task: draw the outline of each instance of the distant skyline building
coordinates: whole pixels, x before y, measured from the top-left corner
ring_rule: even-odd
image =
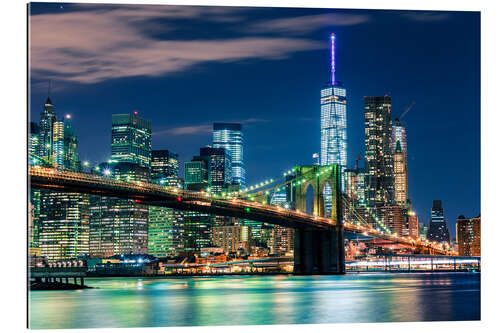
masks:
[[[246,184],[246,175],[244,163],[243,146],[243,138],[242,125],[238,123],[213,123],[213,148],[224,148],[228,151],[231,158],[231,166],[232,172],[231,183],[241,185],[243,189]]]
[[[460,256],[481,256],[481,218],[480,216],[473,218],[466,218],[462,215],[460,215],[457,220],[456,225],[456,231],[458,247],[458,251]]]
[[[151,139],[152,135],[151,128],[151,122],[143,119],[139,117],[136,111],[131,114],[112,114],[111,153],[111,160],[114,162],[128,162],[137,164],[143,167],[150,168],[152,151]]]
[[[54,110],[55,108],[49,96],[45,103],[40,115],[39,132],[39,137],[38,154],[37,154],[40,158],[49,159],[52,157],[53,126],[56,120],[55,112]]]
[[[387,95],[383,96],[365,96],[364,100],[365,124],[365,195],[366,201],[369,207],[390,206],[394,203],[394,173],[393,152],[391,148],[392,125],[391,114],[391,97]]]
[[[433,204],[431,210],[431,218],[427,232],[427,239],[431,241],[435,241],[440,243],[443,242],[450,242],[449,231],[446,225],[446,222],[444,216],[444,210],[442,206],[442,200],[433,200]]]
[[[407,161],[406,157],[401,147],[401,142],[397,141],[396,147],[393,154],[394,168],[394,199],[396,204],[404,208],[408,207],[408,182]]]

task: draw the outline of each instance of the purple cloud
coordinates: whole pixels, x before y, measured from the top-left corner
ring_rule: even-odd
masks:
[[[361,24],[369,21],[371,16],[358,14],[330,13],[332,14],[323,14],[311,15],[287,18],[282,18],[259,22],[243,29],[255,32],[291,33],[300,34],[308,33],[326,26],[349,26]]]
[[[206,20],[235,20],[239,11],[233,8],[221,7],[148,6],[147,6],[81,6],[82,10],[50,14],[30,15],[30,63],[31,73],[35,78],[43,80],[52,79],[83,83],[95,83],[111,79],[138,76],[159,76],[186,70],[195,65],[206,62],[229,62],[250,59],[280,59],[288,57],[291,53],[321,48],[323,43],[297,38],[245,37],[228,39],[208,40],[159,40],[144,35],[141,31],[141,23],[154,18],[202,18]],[[157,26],[158,32],[168,32],[177,29],[174,23],[168,22]]]

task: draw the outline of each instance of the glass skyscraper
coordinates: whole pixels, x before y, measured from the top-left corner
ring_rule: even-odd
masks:
[[[391,145],[392,128],[391,109],[391,97],[387,95],[383,96],[366,96],[364,100],[365,127],[365,198],[369,207],[390,206],[394,203],[394,195],[393,152]]]
[[[49,96],[45,103],[40,116],[39,131],[39,135],[38,156],[45,159],[49,160],[52,155],[53,126],[56,119],[54,110],[54,106]]]
[[[165,179],[169,177],[177,177],[179,168],[179,156],[178,154],[168,150],[152,150],[151,173],[151,177],[153,180],[158,179]]]
[[[148,218],[149,208],[132,200],[92,196],[90,212],[90,256],[107,257],[120,254],[146,254],[148,250]],[[119,180],[148,182],[150,178],[151,156],[151,122],[138,117],[137,112],[131,114],[116,114],[112,116],[111,162],[109,166],[109,176]]]
[[[151,164],[151,152],[152,148],[151,143],[151,122],[138,117],[137,111],[132,114],[116,114],[112,115],[112,133],[111,156],[111,160],[115,162],[128,162],[137,164],[144,167],[150,168]]]
[[[444,216],[444,210],[442,206],[442,200],[433,200],[433,204],[431,210],[431,218],[428,229],[427,234],[427,239],[431,241],[442,242],[450,242],[449,235],[449,231],[446,225],[446,222]]]
[[[200,157],[207,157],[209,162],[208,172],[209,184],[211,188],[211,192],[214,193],[219,194],[230,185],[232,178],[232,167],[231,158],[227,150],[223,148],[218,148],[204,147],[200,149]]]
[[[331,80],[329,85],[321,90],[321,146],[320,165],[326,165],[337,164],[341,165],[344,170],[347,166],[347,109],[346,90],[340,83],[335,80],[335,34],[331,33]]]
[[[231,159],[231,165],[232,173],[231,182],[234,184],[238,184],[245,188],[246,183],[245,178],[245,171],[243,159],[243,140],[242,125],[235,123],[213,123],[213,148],[224,148],[229,152]]]
[[[34,206],[34,221],[35,235],[38,239],[41,255],[46,257],[50,260],[58,260],[75,258],[79,255],[88,254],[89,246],[89,198],[87,194],[42,190],[38,191],[31,191],[32,195],[31,199]],[[54,112],[54,106],[48,97],[41,115],[40,126],[40,135],[39,156],[50,160],[53,165],[59,168],[74,171],[78,171],[79,162],[77,140],[69,122],[57,121]]]

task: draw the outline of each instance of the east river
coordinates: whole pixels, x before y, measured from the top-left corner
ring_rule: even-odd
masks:
[[[242,276],[147,278],[88,278],[84,282],[95,289],[63,291],[34,291],[29,293],[29,323],[31,328],[84,328],[107,327],[173,326],[287,324],[425,321],[480,320],[480,273],[373,273],[369,274],[349,274],[341,276]]]

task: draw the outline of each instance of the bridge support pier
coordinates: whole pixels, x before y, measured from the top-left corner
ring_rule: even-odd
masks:
[[[294,274],[345,274],[343,230],[342,226],[338,226],[333,230],[326,231],[324,230],[296,229],[294,240]]]

